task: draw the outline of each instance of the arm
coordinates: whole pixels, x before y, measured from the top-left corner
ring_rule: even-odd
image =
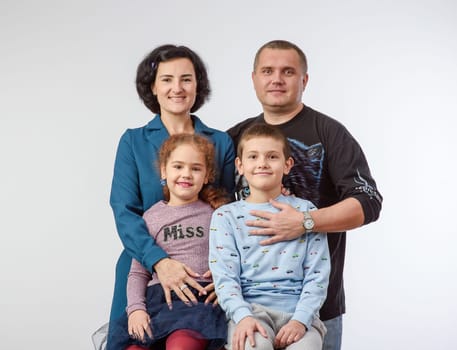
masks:
[[[157,245],[149,233],[142,217],[144,210],[143,198],[145,194],[142,193],[139,180],[140,174],[141,161],[146,162],[149,160],[136,159],[132,145],[132,134],[127,131],[121,138],[117,151],[114,169],[110,199],[110,203],[114,214],[117,230],[122,243],[128,254],[140,262],[146,268],[151,271],[154,264],[168,255]],[[157,200],[161,199],[160,194],[157,194]]]
[[[222,207],[213,213],[210,227],[209,248],[209,266],[212,273],[219,304],[226,313],[228,317],[237,323],[243,318],[247,316],[252,316],[251,305],[244,300],[241,287],[240,278],[241,269],[240,258],[236,244],[236,241],[233,233],[236,228],[232,226],[227,216]]]
[[[310,328],[314,319],[325,300],[328,284],[330,272],[330,257],[326,234],[320,234],[312,233],[305,236],[308,241],[304,263],[304,275],[302,291],[293,316],[289,322],[280,329],[275,338],[275,346],[279,348],[283,348],[301,339]]]
[[[218,173],[219,177],[219,182],[218,186],[220,186],[226,190],[229,195],[232,195],[234,191],[235,181],[235,151],[234,146],[232,140],[228,134],[224,133],[225,137],[223,144],[225,146],[222,151],[222,154],[220,154],[221,161],[219,163],[219,167],[220,169]]]
[[[147,285],[152,276],[139,262],[134,259],[133,258],[128,278],[127,287],[127,300],[128,328],[129,334],[133,337],[144,341],[144,333],[148,334],[151,339],[152,337],[152,332],[150,326],[150,318],[146,311],[146,293]]]
[[[281,211],[277,213],[273,213],[264,211],[251,211],[251,214],[268,220],[245,221],[247,225],[255,228],[248,232],[255,235],[272,235],[274,236],[261,242],[262,246],[286,240],[291,240],[301,236],[304,232],[303,222],[304,218],[304,214],[288,204],[271,200],[271,204]],[[364,216],[362,208],[359,202],[354,198],[349,198],[332,206],[320,209],[310,212],[315,224],[315,232],[339,232],[355,228],[362,225]]]
[[[377,190],[375,181],[372,177],[365,157],[361,148],[357,142],[341,124],[325,119],[320,128],[320,133],[326,149],[328,169],[328,176],[336,192],[334,196],[340,199],[336,203],[319,209],[311,214],[315,222],[315,231],[329,233],[346,231],[374,221],[379,217],[382,201],[382,197]],[[252,230],[252,234],[274,235],[273,237],[262,242],[262,244],[269,244],[283,240],[289,240],[300,236],[304,231],[302,226],[303,214],[296,211],[290,206],[273,204],[282,211],[276,214],[269,215],[263,212],[253,212],[254,215],[264,217],[269,220],[251,222],[247,224],[253,227],[256,222],[259,229]]]

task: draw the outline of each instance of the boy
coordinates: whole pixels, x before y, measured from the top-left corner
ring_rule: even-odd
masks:
[[[294,164],[287,139],[277,128],[264,124],[254,124],[244,132],[239,142],[235,164],[240,175],[244,175],[249,185],[249,195],[245,199],[222,206],[211,217],[209,260],[219,303],[229,317],[228,341],[227,348],[233,350],[255,349],[259,350],[276,348],[316,350],[321,348],[326,329],[318,317],[318,312],[325,299],[330,270],[330,261],[326,234],[312,233],[312,227],[308,227],[305,234],[294,240],[278,243],[265,247],[258,244],[264,238],[248,234],[250,229],[244,221],[255,218],[248,213],[253,209],[269,211],[273,213],[279,211],[269,203],[272,199],[289,204],[308,215],[310,210],[316,209],[311,202],[292,196],[281,195],[283,175],[288,174]]]

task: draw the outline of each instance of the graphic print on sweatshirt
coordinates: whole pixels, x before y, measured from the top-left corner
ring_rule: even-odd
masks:
[[[163,242],[192,238],[197,237],[204,237],[205,228],[203,226],[199,226],[195,227],[189,226],[183,228],[181,224],[167,226],[163,228],[163,237],[162,235]]]
[[[319,203],[319,188],[321,180],[324,156],[325,152],[322,144],[320,143],[310,146],[305,145],[301,142],[294,139],[288,138],[289,143],[291,150],[291,155],[294,160],[294,165],[289,174],[284,176],[283,181],[284,187],[290,190],[295,196],[306,199],[314,203]],[[236,192],[237,200],[249,197],[249,189],[248,184],[244,176],[236,175]]]

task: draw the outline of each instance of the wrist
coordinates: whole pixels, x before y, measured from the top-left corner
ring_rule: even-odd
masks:
[[[305,233],[309,233],[314,232],[315,224],[314,220],[309,211],[304,211],[303,214],[303,221],[302,223],[304,230]]]

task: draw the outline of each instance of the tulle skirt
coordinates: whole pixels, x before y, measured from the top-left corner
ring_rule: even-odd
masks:
[[[198,332],[205,339],[209,341],[207,349],[212,350],[221,349],[226,342],[227,332],[227,320],[225,314],[219,306],[214,307],[211,303],[207,305],[203,304],[207,296],[198,297],[198,291],[192,288],[192,292],[197,296],[198,304],[191,306],[184,304],[172,291],[172,297],[173,309],[169,310],[161,285],[159,284],[148,287],[146,303],[147,307],[147,311],[151,319],[152,340],[146,334],[144,342],[142,342],[131,338],[128,332],[128,318],[125,313],[120,319],[112,321],[109,326],[110,328],[107,350],[123,350],[129,345],[140,345],[154,349],[154,344],[158,344],[174,331],[181,329],[189,329]]]

